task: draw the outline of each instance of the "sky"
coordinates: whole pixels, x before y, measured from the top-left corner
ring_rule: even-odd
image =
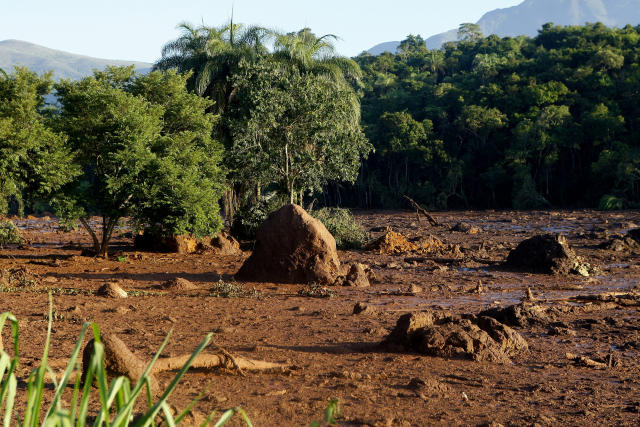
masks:
[[[483,14],[494,9],[515,6],[523,0],[325,0],[321,2],[306,0],[51,0],[0,0],[0,40],[17,39],[68,52],[102,58],[153,62],[159,58],[161,48],[165,43],[178,37],[180,33],[175,28],[181,21],[216,26],[227,23],[233,11],[235,22],[259,25],[287,32],[309,27],[318,35],[333,34],[341,38],[335,45],[340,55],[353,56],[382,42],[403,40],[408,34],[420,34],[425,38],[457,27],[462,22],[477,22]]]

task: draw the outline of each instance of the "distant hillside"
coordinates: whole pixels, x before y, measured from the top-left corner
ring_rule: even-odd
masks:
[[[53,70],[55,79],[65,78],[78,79],[91,75],[94,69],[102,70],[109,65],[134,65],[139,72],[148,72],[153,65],[148,63],[94,58],[51,49],[27,42],[15,40],[0,41],[0,67],[9,73],[15,65],[25,66],[34,71],[40,73]]]
[[[502,37],[525,35],[534,37],[543,24],[550,22],[560,26],[600,22],[611,27],[623,27],[628,24],[635,25],[640,24],[640,0],[525,0],[520,5],[503,9],[497,9],[486,14],[477,22],[485,35],[495,34]],[[457,28],[450,31],[433,36],[425,40],[429,49],[440,48],[444,43],[457,40]],[[376,46],[369,51],[373,56],[386,51],[395,52],[400,42],[388,42]]]

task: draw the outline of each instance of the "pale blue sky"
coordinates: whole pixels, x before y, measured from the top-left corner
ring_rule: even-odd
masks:
[[[285,31],[293,31],[308,26],[317,34],[335,34],[343,39],[336,46],[342,55],[353,56],[381,42],[399,40],[411,33],[427,37],[456,27],[463,22],[475,22],[485,13],[494,9],[518,5],[522,0],[328,0],[321,1],[295,0],[89,0],[0,0],[0,40],[17,39],[75,53],[110,59],[122,59],[152,62],[158,58],[162,44],[180,35],[174,28],[181,21],[219,25],[229,20],[233,4],[236,22],[261,25]]]

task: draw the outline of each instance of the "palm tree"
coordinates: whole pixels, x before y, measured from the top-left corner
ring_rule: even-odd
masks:
[[[261,27],[252,26],[248,27],[234,23],[232,19],[229,24],[218,27],[201,26],[196,27],[186,22],[179,24],[177,28],[182,30],[181,36],[165,45],[162,50],[162,58],[154,64],[154,68],[159,70],[176,69],[182,73],[193,72],[189,81],[190,89],[201,96],[208,96],[216,102],[217,113],[221,113],[225,110],[233,91],[229,78],[241,60],[253,61],[268,53],[264,43],[271,32]]]
[[[445,55],[443,51],[434,49],[430,51],[427,57],[427,63],[436,83],[439,83],[444,76],[446,72],[445,59]]]
[[[288,65],[297,67],[300,71],[325,76],[338,84],[349,83],[356,86],[360,85],[362,73],[357,63],[351,59],[337,56],[333,42],[339,38],[335,35],[329,34],[318,37],[307,27],[299,31],[285,34],[274,34],[275,40],[273,58]]]

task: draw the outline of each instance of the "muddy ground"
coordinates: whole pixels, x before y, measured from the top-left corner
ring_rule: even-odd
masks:
[[[25,281],[1,288],[0,311],[11,311],[20,319],[21,353],[20,372],[24,379],[39,361],[46,333],[48,301],[45,287],[55,291],[52,359],[63,360],[70,355],[83,321],[95,322],[105,331],[117,334],[137,356],[148,360],[170,330],[174,333],[165,353],[175,355],[191,352],[208,332],[214,332],[214,342],[234,354],[273,362],[286,362],[293,366],[288,373],[249,373],[245,378],[232,372],[197,372],[187,374],[170,402],[181,409],[211,383],[211,389],[196,408],[202,413],[241,405],[256,426],[305,425],[321,417],[329,399],[339,399],[343,425],[397,426],[410,425],[477,425],[494,422],[509,425],[637,425],[640,421],[640,307],[636,304],[599,303],[572,297],[637,290],[640,283],[639,254],[598,249],[609,237],[640,225],[640,212],[606,213],[591,211],[527,212],[443,212],[434,215],[443,226],[433,228],[410,212],[361,212],[356,215],[367,230],[388,226],[410,237],[433,235],[448,243],[461,245],[462,259],[426,255],[419,261],[414,254],[382,255],[374,252],[340,251],[341,261],[370,264],[377,278],[369,289],[333,288],[336,297],[325,299],[299,296],[302,285],[242,284],[246,289],[256,288],[261,295],[247,298],[222,298],[210,296],[210,289],[221,280],[229,282],[247,255],[223,258],[206,254],[184,255],[134,252],[127,228],[120,230],[115,243],[122,256],[107,260],[81,256],[81,246],[88,246],[89,237],[81,232],[59,232],[57,220],[45,218],[16,220],[28,242],[0,250],[0,271],[24,267],[34,282]],[[410,311],[441,310],[462,314],[479,312],[484,308],[516,304],[525,296],[528,287],[541,303],[558,308],[552,323],[516,328],[528,341],[530,351],[506,364],[445,359],[383,349],[379,345],[401,315]],[[591,277],[530,274],[510,270],[500,264],[521,240],[542,232],[564,233],[579,256],[601,267],[601,273]],[[131,295],[125,299],[111,299],[92,295],[104,282],[116,282]],[[156,288],[160,283],[179,277],[195,283],[201,290],[172,292]],[[449,231],[461,219],[481,230],[476,234]],[[374,307],[377,313],[353,315],[353,307],[358,301]],[[568,352],[606,365],[589,366],[567,357]],[[158,377],[165,385],[172,379],[171,372]],[[7,330],[3,334],[6,347],[9,339]],[[475,293],[480,281],[484,292]]]

